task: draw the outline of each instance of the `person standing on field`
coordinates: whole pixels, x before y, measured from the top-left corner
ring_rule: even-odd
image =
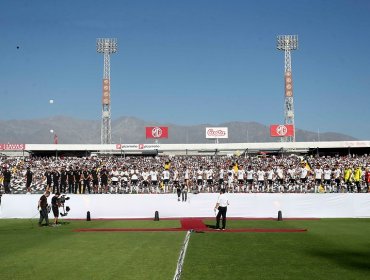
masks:
[[[216,230],[220,230],[220,219],[222,216],[222,230],[225,230],[226,226],[226,217],[227,207],[229,204],[229,202],[226,194],[225,193],[225,189],[221,189],[220,192],[217,202],[214,209],[215,211],[218,210],[218,213],[216,217]]]

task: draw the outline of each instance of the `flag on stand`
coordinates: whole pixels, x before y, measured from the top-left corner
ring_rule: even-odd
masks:
[[[54,144],[58,144],[58,137],[55,133],[54,136]]]

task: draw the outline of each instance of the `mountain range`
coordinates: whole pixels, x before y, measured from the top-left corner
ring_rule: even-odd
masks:
[[[219,139],[219,143],[272,142],[276,142],[281,140],[275,137],[270,137],[269,126],[264,125],[256,122],[240,122],[236,121],[217,124],[204,124],[184,126],[180,125],[159,123],[154,121],[147,121],[132,117],[121,117],[112,121],[112,143],[126,143],[130,144],[145,143],[153,143],[154,139],[146,139],[145,132],[145,127],[150,126],[167,126],[169,129],[169,135],[168,139],[160,139],[160,143],[211,143],[215,140],[205,139],[205,127],[228,127],[229,139]],[[62,116],[57,116],[50,118],[26,120],[14,120],[0,121],[0,143],[11,143],[44,144],[53,143],[55,133],[58,137],[59,144],[96,144],[100,143],[100,130],[101,122],[97,120],[85,120]],[[320,133],[303,130],[296,128],[296,141],[306,142],[309,141],[346,141],[359,140],[353,137],[339,133],[331,132]]]

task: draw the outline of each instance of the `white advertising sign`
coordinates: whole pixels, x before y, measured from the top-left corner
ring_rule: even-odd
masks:
[[[226,127],[206,127],[206,138],[212,139],[219,138],[223,138],[227,139],[228,137],[228,128]]]

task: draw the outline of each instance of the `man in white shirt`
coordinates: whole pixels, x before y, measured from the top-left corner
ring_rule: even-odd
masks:
[[[221,189],[220,192],[217,202],[214,209],[216,213],[217,209],[218,211],[218,213],[216,217],[216,230],[220,230],[220,219],[222,216],[222,230],[225,230],[226,224],[226,217],[227,207],[229,204],[229,202],[226,194],[225,193],[225,189]]]
[[[227,172],[228,183],[227,188],[229,193],[230,191],[234,192],[234,182],[235,172],[232,166],[229,166],[229,168]]]
[[[264,192],[265,182],[265,172],[262,168],[258,170],[257,173],[258,188],[259,190],[257,191],[261,192]]]
[[[323,170],[321,168],[319,164],[314,170],[315,178],[315,192],[316,194],[319,190],[320,185],[321,187],[322,180]]]
[[[141,174],[143,188],[143,192],[147,191],[149,194],[149,179],[150,173],[148,172],[148,168],[145,167],[143,172]]]
[[[294,167],[290,165],[287,171],[288,181],[288,192],[293,192],[295,191],[296,181],[296,171]]]
[[[158,172],[154,169],[156,168],[152,167],[150,173],[150,180],[152,188],[152,189],[153,194],[156,190],[157,194],[159,192],[158,183]]]
[[[246,172],[247,186],[247,192],[249,191],[253,191],[254,174],[255,173],[253,169],[252,170],[252,166],[248,166],[248,168]]]
[[[341,170],[337,164],[336,163],[335,169],[333,171],[333,175],[334,181],[336,185],[337,190],[336,190],[338,193],[341,192],[341,174],[342,174]]]
[[[221,166],[219,169],[219,174],[218,172],[219,176],[218,187],[220,189],[224,187],[224,170]]]
[[[325,192],[327,192],[329,190],[331,193],[331,184],[332,172],[328,165],[326,165],[323,171],[324,180],[324,184]]]
[[[300,183],[301,193],[304,189],[305,193],[307,190],[308,171],[307,167],[306,169],[306,164],[304,161],[301,165],[300,172]]]
[[[275,191],[274,188],[275,173],[271,166],[268,166],[267,175],[267,191],[269,192],[273,192]]]
[[[118,193],[119,182],[120,172],[118,171],[116,166],[114,166],[111,171],[110,173],[112,185],[111,190],[112,193]]]
[[[129,182],[129,174],[127,169],[123,165],[122,170],[120,174],[121,180],[121,185],[123,189],[123,193],[127,193],[129,192],[128,188]]]
[[[203,187],[203,183],[204,175],[203,167],[201,165],[200,167],[197,171],[196,174],[197,182],[198,190],[200,193]]]
[[[162,177],[164,186],[164,190],[163,190],[166,194],[168,191],[169,184],[170,178],[170,173],[168,169],[164,169],[162,173]]]
[[[130,193],[134,192],[133,191],[133,189],[137,192],[135,193],[139,193],[138,184],[139,176],[139,172],[135,165],[130,171],[130,177],[131,175],[130,182]]]
[[[208,166],[207,170],[205,170],[205,173],[207,185],[207,191],[209,192],[213,192],[213,168],[212,170],[211,166]]]
[[[278,166],[276,169],[277,180],[278,184],[278,188],[279,192],[284,192],[285,175],[284,173],[283,166]]]
[[[244,168],[243,170],[243,165],[241,165],[238,167],[237,176],[238,183],[237,192],[238,192],[242,191],[244,186],[245,172]]]

